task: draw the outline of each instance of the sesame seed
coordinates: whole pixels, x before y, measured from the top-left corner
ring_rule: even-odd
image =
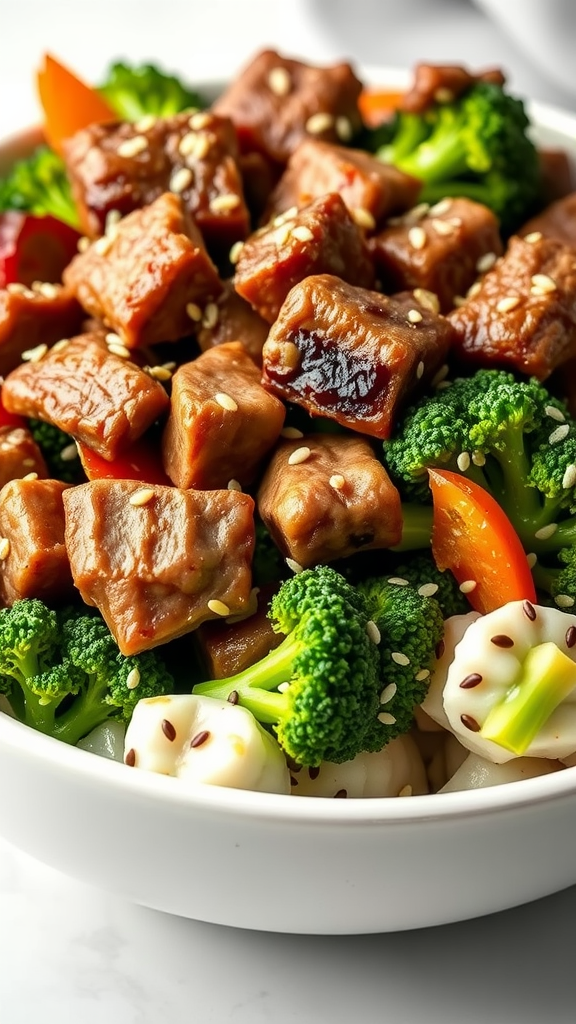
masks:
[[[65,462],[72,461],[78,457],[78,451],[76,443],[72,442],[61,449],[60,454],[60,459]]]
[[[219,195],[210,200],[209,205],[210,211],[214,213],[225,213],[235,209],[240,205],[240,196],[234,193],[228,193],[226,194]]]
[[[297,206],[292,206],[275,217],[272,222],[272,225],[276,227],[279,226],[287,221],[292,219],[297,215],[299,211]]]
[[[137,667],[133,667],[129,673],[126,679],[126,687],[130,690],[136,689],[140,682],[140,673]]]
[[[190,116],[188,123],[191,128],[196,131],[200,131],[208,127],[212,121],[212,117],[207,111],[197,111]]]
[[[23,480],[33,481],[38,479],[38,473],[36,472],[31,472],[22,477]]]
[[[41,282],[38,287],[38,292],[44,297],[50,299],[57,297],[59,293],[59,289],[57,285],[47,282]]]
[[[407,655],[402,652],[391,652],[391,659],[398,665],[404,667],[410,665],[410,660]]]
[[[474,465],[480,467],[484,466],[486,463],[486,458],[484,453],[476,449],[472,454],[471,458]]]
[[[423,668],[418,671],[415,675],[415,680],[419,682],[423,681],[429,677],[431,673],[429,669]]]
[[[520,302],[519,296],[509,295],[499,300],[495,307],[498,313],[506,313],[516,308]]]
[[[190,748],[193,749],[197,748],[203,745],[207,742],[211,735],[210,730],[202,730],[193,737],[190,742]]]
[[[429,222],[436,233],[442,236],[448,236],[455,233],[458,225],[451,221],[434,218]]]
[[[563,476],[562,483],[562,488],[567,489],[574,487],[576,484],[576,465],[571,463],[566,469]]]
[[[43,343],[31,349],[21,352],[21,358],[23,361],[34,362],[38,362],[45,356],[48,351],[48,346]]]
[[[347,142],[352,138],[353,132],[352,124],[348,118],[344,116],[340,116],[336,118],[335,127],[337,136],[342,142]]]
[[[404,586],[408,586],[410,582],[406,579],[398,577],[390,577],[387,581],[390,585]]]
[[[329,484],[333,489],[338,490],[342,490],[345,485],[345,479],[343,475],[339,474],[333,474],[329,479]]]
[[[176,194],[179,194],[185,191],[191,184],[193,180],[193,174],[189,167],[182,167],[173,173],[170,179],[169,186],[170,191]]]
[[[294,574],[298,574],[303,571],[303,566],[292,558],[287,557],[285,560],[287,566]]]
[[[311,449],[307,446],[301,446],[293,451],[287,459],[289,465],[297,465],[307,461],[311,454]]]
[[[104,256],[108,253],[112,245],[112,238],[106,235],[104,235],[98,239],[94,242],[92,247],[94,252],[95,252],[99,255]]]
[[[408,240],[413,249],[420,250],[425,247],[427,240],[426,233],[422,227],[418,226],[412,226],[408,232]]]
[[[441,86],[435,90],[434,94],[434,98],[437,103],[442,104],[446,104],[454,102],[454,92],[447,87]]]
[[[398,793],[398,797],[411,797],[413,794],[413,787],[409,784],[407,784],[402,787]]]
[[[446,197],[435,204],[431,206],[429,211],[432,216],[440,216],[445,213],[446,213],[451,209],[453,201],[451,198]]]
[[[154,496],[154,490],[151,488],[140,488],[132,493],[129,498],[129,503],[135,507],[141,507],[150,503]]]
[[[566,423],[556,428],[549,436],[548,439],[549,443],[552,445],[561,441],[566,438],[570,431],[570,425]]]
[[[556,605],[560,608],[568,608],[573,607],[575,603],[575,599],[569,595],[565,594],[557,594],[554,599]]]
[[[195,303],[191,302],[186,305],[185,309],[187,314],[189,318],[198,323],[202,318],[202,309]]]
[[[379,630],[376,624],[373,620],[369,620],[366,625],[366,632],[370,640],[375,644],[379,644],[381,640],[381,635]]]
[[[270,237],[276,246],[281,247],[286,243],[291,236],[294,225],[289,222],[288,223],[282,224],[274,230]]]
[[[397,684],[393,682],[385,686],[380,695],[380,704],[385,704],[391,701],[395,695],[397,691]]]
[[[468,452],[463,452],[458,455],[457,462],[458,469],[462,472],[466,472],[470,466],[471,460],[470,456]]]
[[[396,722],[396,718],[391,714],[387,712],[381,712],[377,715],[377,719],[383,724],[388,725],[394,725]]]
[[[148,149],[148,141],[146,137],[142,135],[136,135],[131,138],[125,140],[118,146],[117,153],[120,157],[130,159],[137,156]]]
[[[6,290],[11,294],[25,294],[28,290],[26,286],[20,282],[11,282],[6,285]]]
[[[69,343],[69,339],[63,338],[58,341],[52,346],[51,351],[56,352],[61,350],[65,348]]]
[[[541,540],[546,540],[552,537],[558,528],[558,523],[551,523],[542,527],[534,533],[535,538]]]
[[[538,273],[531,276],[531,294],[543,295],[551,293],[557,290],[557,286],[555,281],[550,276],[545,274]]]
[[[317,112],[309,117],[305,126],[307,132],[314,135],[320,134],[331,129],[334,124],[334,119],[332,115],[326,112]]]
[[[163,382],[171,379],[173,371],[166,366],[157,365],[155,366],[149,366],[144,368],[150,377],[161,382]]]
[[[351,215],[354,221],[358,226],[367,230],[373,230],[376,226],[375,218],[369,210],[363,207],[356,207],[350,210]]]
[[[292,86],[292,79],[290,74],[285,66],[276,66],[269,71],[267,78],[267,82],[270,89],[276,96],[283,97],[290,93]]]
[[[236,412],[238,409],[238,404],[231,396],[223,392],[215,393],[214,400],[224,409],[231,412]]]
[[[173,724],[167,719],[163,719],[161,725],[162,732],[169,742],[173,742],[176,737],[176,730]]]
[[[198,136],[195,131],[190,131],[181,137],[178,147],[179,154],[185,157],[194,154],[198,143]]]
[[[287,341],[283,343],[281,350],[281,359],[284,367],[290,369],[294,369],[298,364],[301,358],[299,349],[292,341]]]
[[[85,236],[81,236],[78,240],[77,244],[77,248],[78,252],[82,253],[86,251],[90,246],[90,239]]]
[[[105,225],[105,234],[113,233],[113,229],[115,229],[122,218],[121,212],[117,209],[112,209],[107,212],[106,216]]]
[[[464,297],[459,295],[455,295],[452,300],[453,308],[459,308],[464,305],[466,301]]]
[[[212,599],[207,602],[207,606],[209,610],[216,614],[220,616],[226,616],[230,614],[230,608],[227,604],[222,601],[218,599]]]
[[[472,592],[477,586],[477,582],[474,580],[467,580],[460,583],[459,589],[461,593],[466,594]]]
[[[0,540],[0,560],[3,561],[6,559],[10,551],[10,540],[6,537],[2,537]]]
[[[228,481],[227,489],[231,491],[242,492],[242,486],[237,479],[233,478]]]
[[[496,263],[497,257],[496,253],[492,252],[487,252],[478,259],[476,263],[476,269],[478,273],[483,273],[491,269],[494,265]]]
[[[413,324],[421,322],[423,318],[422,314],[419,310],[415,309],[410,309],[407,315],[408,321]]]
[[[296,439],[301,438],[304,436],[302,431],[295,427],[287,426],[282,429],[281,434],[282,437],[288,439]]]
[[[304,225],[296,225],[291,231],[291,236],[299,241],[303,242],[312,241],[314,238],[314,234],[309,228]]]
[[[213,329],[217,324],[219,317],[219,310],[217,304],[213,302],[210,302],[206,305],[202,319],[202,326],[207,329]]]
[[[278,692],[283,693],[287,692],[287,691],[290,687],[290,683],[289,681],[285,681],[278,684],[277,688]]]
[[[134,124],[134,128],[139,132],[146,132],[150,130],[156,123],[157,119],[155,115],[151,114],[146,114],[141,118]]]
[[[534,244],[542,239],[542,233],[539,231],[534,231],[524,236],[524,240],[530,244]]]
[[[423,597],[432,597],[437,593],[439,588],[438,584],[432,583],[427,583],[420,586],[417,591],[418,594]]]
[[[449,368],[448,364],[443,364],[434,376],[431,381],[432,387],[437,387],[447,376],[449,372]]]
[[[411,208],[399,219],[401,223],[408,225],[416,223],[423,218],[429,213],[430,207],[427,202],[422,202],[417,204]]]
[[[565,421],[565,416],[562,410],[555,406],[549,405],[545,407],[545,411],[546,415],[555,420],[562,423]]]
[[[244,243],[240,240],[233,244],[229,252],[229,260],[232,265],[236,265],[239,259],[243,249]]]
[[[466,298],[473,298],[480,292],[481,288],[481,282],[475,281],[469,288],[466,293]]]
[[[108,351],[112,354],[122,358],[126,358],[130,356],[130,351],[125,345],[121,344],[114,343],[110,343],[108,346]]]

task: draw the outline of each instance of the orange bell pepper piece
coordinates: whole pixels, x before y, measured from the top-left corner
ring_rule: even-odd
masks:
[[[37,84],[44,117],[44,131],[47,142],[57,153],[61,151],[62,142],[79,130],[93,123],[117,120],[117,115],[97,91],[85,83],[49,54],[45,54],[43,64],[37,73]]]

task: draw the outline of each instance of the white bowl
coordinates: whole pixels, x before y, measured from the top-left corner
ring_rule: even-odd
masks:
[[[129,768],[45,737],[0,713],[0,834],[26,852],[72,876],[146,906],[195,919],[250,929],[304,933],[363,933],[402,930],[463,920],[521,904],[576,884],[576,767],[534,779],[468,793],[450,793],[401,799],[337,800],[261,794],[206,786],[187,792],[177,780]],[[530,109],[543,144],[565,146],[576,156],[576,117],[539,105]],[[31,144],[29,134],[0,146],[0,168]],[[364,78],[395,87],[402,77],[375,70]]]

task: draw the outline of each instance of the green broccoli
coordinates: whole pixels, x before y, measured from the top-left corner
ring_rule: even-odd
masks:
[[[0,212],[8,210],[20,210],[38,216],[50,215],[67,224],[75,229],[79,229],[79,218],[72,196],[70,185],[63,160],[48,147],[43,146],[36,149],[31,156],[15,163],[6,178],[0,181]]]
[[[361,594],[331,567],[322,566],[298,573],[284,582],[271,602],[270,615],[275,631],[286,634],[281,644],[253,666],[231,677],[194,686],[193,692],[222,699],[232,699],[250,710],[258,721],[272,726],[283,749],[295,761],[306,766],[318,766],[322,761],[343,762],[365,749],[368,734],[373,732],[379,708],[380,685],[378,648],[369,634],[369,617]]]
[[[381,578],[372,578],[358,584],[358,590],[365,601],[371,618],[380,633],[378,648],[380,661],[381,701],[380,715],[374,720],[365,741],[365,749],[378,750],[395,737],[407,732],[412,725],[415,706],[421,704],[427,692],[430,679],[430,667],[444,631],[444,619],[440,604],[435,597],[422,594],[411,584],[391,582]]]
[[[66,483],[74,484],[84,481],[85,477],[74,440],[71,436],[67,434],[51,423],[30,418],[28,422],[29,429],[45,460],[50,476]]]
[[[416,551],[409,560],[397,564],[389,575],[399,579],[405,580],[420,593],[429,596],[433,596],[440,607],[444,620],[454,615],[464,614],[470,612],[470,605],[467,597],[461,592],[452,572],[439,570],[433,558],[431,550]]]
[[[420,199],[434,203],[445,196],[466,196],[490,207],[499,218],[504,232],[510,234],[531,214],[540,196],[539,158],[536,147],[529,134],[530,122],[522,101],[509,95],[499,84],[478,81],[457,98],[447,103],[437,102],[421,114],[399,111],[388,127],[385,141],[376,152],[379,158],[420,179],[424,183]]]
[[[123,61],[111,64],[104,84],[99,87],[99,91],[122,120],[136,121],[147,115],[162,117],[168,117],[190,108],[200,109],[207,105],[198,92],[189,89],[180,79],[161,70],[157,66],[150,64],[131,66]]]
[[[542,604],[557,606],[566,610],[572,610],[576,604],[576,546],[567,548],[559,549],[554,562],[550,564],[550,559],[546,557],[545,561],[537,560],[532,569],[534,581],[539,594],[539,599]]]
[[[55,611],[38,599],[24,599],[14,603],[13,607],[0,609],[0,692],[6,695],[17,718],[33,728],[73,745],[98,725],[111,717],[127,723],[138,700],[142,697],[160,696],[174,690],[173,680],[160,658],[152,651],[129,657],[122,655],[102,618],[97,613],[71,608]]]

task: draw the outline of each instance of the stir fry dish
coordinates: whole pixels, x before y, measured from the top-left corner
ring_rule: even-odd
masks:
[[[192,786],[203,784],[327,798],[397,797],[498,784],[576,767],[576,193],[568,154],[538,148],[524,101],[509,92],[502,71],[419,64],[405,94],[369,90],[348,63],[319,68],[269,50],[259,53],[214,101],[156,66],[115,63],[103,84],[91,87],[48,55],[38,77],[45,140],[0,180],[0,710],[47,735]]]

